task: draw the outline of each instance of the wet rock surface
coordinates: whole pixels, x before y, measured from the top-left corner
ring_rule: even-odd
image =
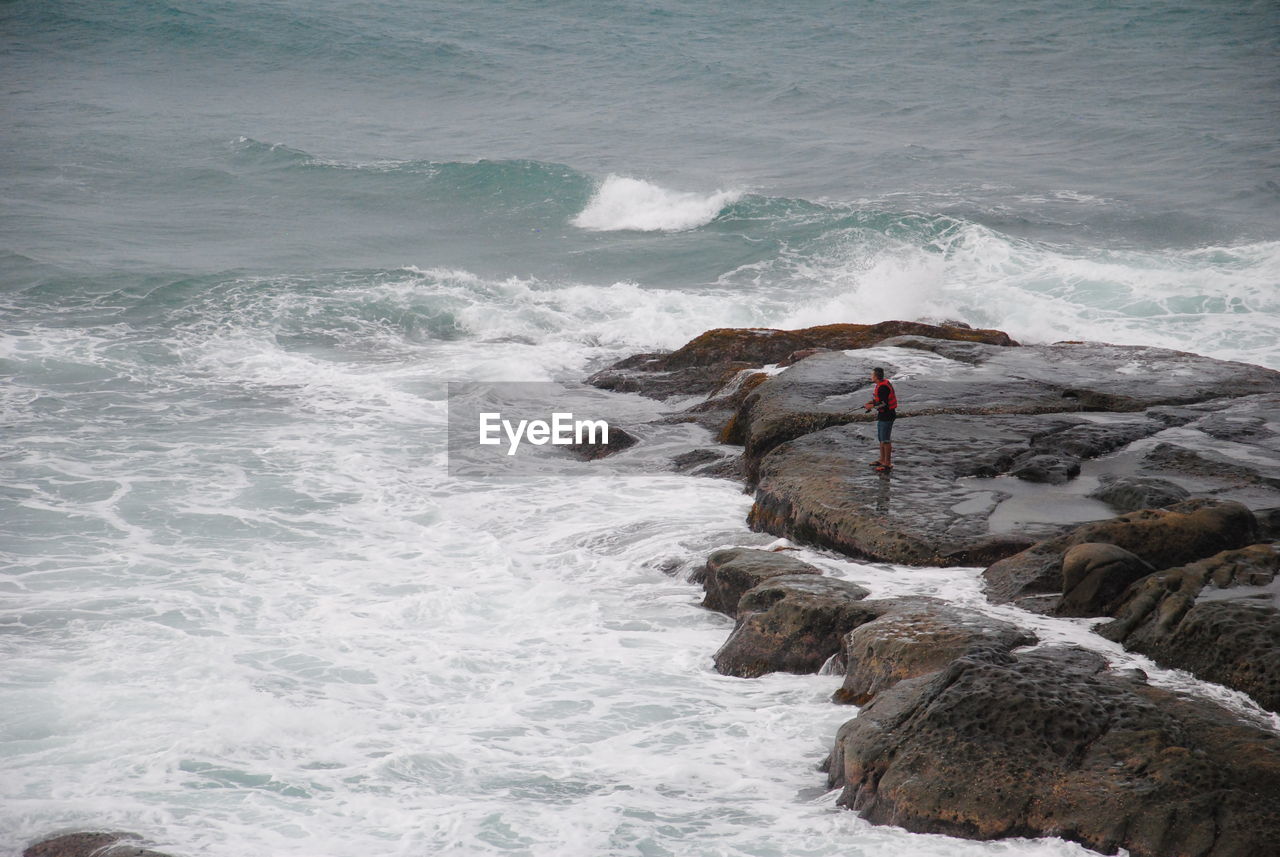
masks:
[[[635,435],[617,426],[609,426],[607,442],[602,439],[594,443],[586,441],[571,444],[565,447],[569,453],[575,457],[585,461],[597,460],[617,453],[636,445],[640,441]]]
[[[706,465],[718,462],[726,457],[724,452],[712,449],[704,449],[691,450],[673,457],[671,462],[673,470],[680,472],[693,472]]]
[[[1145,456],[1145,463],[1153,469],[1218,481],[1224,481],[1241,485],[1256,484],[1277,487],[1280,483],[1276,476],[1264,475],[1250,467],[1234,464],[1220,456],[1193,451],[1171,443],[1160,443]]]
[[[721,448],[716,450],[708,449],[695,449],[673,457],[671,463],[671,470],[695,476],[729,479],[741,481],[746,477],[741,456]]]
[[[1165,479],[1132,476],[1120,477],[1106,473],[1100,480],[1100,486],[1088,495],[1103,501],[1119,514],[1146,509],[1167,507],[1190,497],[1190,491]]]
[[[1275,507],[1280,474],[1280,396],[1272,393],[1209,402],[1181,407],[1157,408],[1151,412],[1154,417],[1176,420],[1178,427],[1160,435],[1157,443],[1149,445],[1135,464],[1141,475],[1171,481],[1187,489],[1195,496],[1220,496],[1238,500],[1256,509]]]
[[[31,845],[22,852],[23,857],[169,857],[169,855],[146,849],[137,834],[121,832],[77,832],[53,837]]]
[[[759,465],[755,502],[748,519],[752,528],[837,550],[850,556],[918,566],[986,565],[1027,548],[1039,537],[1059,532],[1059,526],[1025,527],[1015,533],[992,533],[988,518],[997,504],[1011,496],[996,486],[968,482],[963,479],[1008,448],[1017,448],[1046,426],[1045,420],[1030,416],[933,415],[899,420],[895,433],[910,434],[910,442],[895,446],[893,472],[882,475],[867,465],[877,455],[874,424],[836,426],[799,437],[773,450]],[[1064,417],[1055,424],[1070,426]]]
[[[961,657],[937,672],[900,682],[884,691],[839,730],[829,764],[829,787],[842,789],[840,801],[874,823],[974,839],[1055,835],[1108,854],[1125,847],[1135,857],[1182,855],[1240,857],[1273,854],[1280,839],[1280,737],[1239,720],[1219,706],[1152,687],[1135,675],[1108,672],[1102,657],[1076,649],[1055,647],[1014,655],[986,651]]]
[[[663,399],[679,396],[706,395],[727,385],[742,371],[786,361],[797,352],[815,352],[820,349],[857,349],[869,347],[891,337],[912,334],[947,340],[961,340],[1008,346],[1016,344],[1002,331],[976,330],[960,325],[934,325],[915,322],[888,321],[875,324],[834,324],[798,330],[782,330],[758,328],[740,329],[728,328],[709,330],[673,352],[633,355],[590,377],[587,382],[598,387],[623,392],[637,392],[652,398]]]
[[[1157,349],[1078,345],[1001,347],[902,338],[868,352],[817,353],[760,385],[744,402],[734,422],[757,498],[750,519],[753,528],[815,544],[858,557],[912,565],[989,565],[1088,517],[1104,520],[1112,510],[1101,502],[1082,514],[1088,488],[1060,490],[1078,478],[1083,464],[1109,456],[1121,476],[1165,482],[1160,506],[1181,493],[1237,499],[1255,508],[1280,504],[1280,453],[1267,426],[1280,423],[1279,396],[1256,394],[1260,388],[1280,389],[1280,373]],[[872,361],[890,367],[902,403],[894,430],[894,472],[883,480],[864,466],[876,453],[873,423],[860,409],[871,393],[866,376]],[[1063,509],[1055,514],[1049,502],[1013,526],[995,526],[993,512],[1007,501],[1024,502],[1029,489]],[[1228,446],[1198,428],[1203,422],[1217,432],[1228,417],[1250,427]],[[1188,456],[1235,455],[1231,467],[1187,465]],[[1239,395],[1243,399],[1196,403],[1198,396]],[[1088,411],[1102,406],[1117,409],[1114,413]]]
[[[879,693],[901,681],[937,671],[959,657],[985,650],[1004,652],[1039,642],[1035,635],[1010,623],[994,619],[976,611],[953,606],[933,598],[909,598],[880,602],[864,602],[864,606],[886,605],[883,615],[851,630],[844,638],[841,653],[845,666],[845,681],[832,700],[842,704],[863,705]]]
[[[1063,485],[1080,474],[1080,460],[1071,457],[1043,454],[1035,454],[1016,463],[1009,469],[1009,475],[1031,482]]]
[[[899,415],[913,417],[935,414],[1058,414],[1090,411],[1139,414],[1150,408],[1280,391],[1280,375],[1270,370],[1163,349],[1079,343],[1007,348],[974,343],[932,341],[922,337],[897,337],[868,352],[815,354],[763,383],[746,399],[735,423],[749,460],[755,460],[785,441],[827,426],[868,419],[861,407],[870,397],[869,371],[875,364],[885,367],[902,403]],[[1066,437],[1028,451],[1087,459],[1116,449],[1180,420],[1192,420],[1197,414],[1166,411],[1153,426],[1142,427],[1138,419],[1121,431],[1094,430],[1092,436]]]
[[[864,607],[859,604],[870,594],[865,588],[842,580],[806,574],[780,576],[769,579],[745,593],[737,604],[737,626],[714,657],[715,667],[720,674],[751,678],[774,672],[805,674],[817,673],[828,660],[839,652],[843,635],[856,626],[879,616],[882,607]]]
[[[785,575],[822,575],[821,569],[794,558],[783,552],[744,548],[730,548],[713,552],[708,558],[703,569],[691,577],[691,582],[703,584],[705,595],[702,607],[737,618],[739,600],[747,592],[769,579]]]
[[[1255,516],[1258,521],[1260,540],[1265,541],[1280,540],[1280,508],[1271,508],[1267,509],[1255,509]]]
[[[1184,501],[1167,509],[1145,510],[1078,527],[1063,535],[1040,542],[1020,553],[992,564],[983,572],[988,598],[997,602],[1013,601],[1022,597],[1062,592],[1064,555],[1072,547],[1090,542],[1116,545],[1135,555],[1155,569],[1164,569],[1210,556],[1223,550],[1243,547],[1258,541],[1257,521],[1251,511],[1239,503],[1200,498]]]
[[[1198,677],[1243,691],[1268,710],[1280,711],[1280,588],[1275,577],[1280,569],[1280,545],[1262,544],[1219,554],[1189,565],[1152,574],[1133,584],[1113,612],[1116,620],[1097,629],[1099,633],[1166,666],[1188,670]]]

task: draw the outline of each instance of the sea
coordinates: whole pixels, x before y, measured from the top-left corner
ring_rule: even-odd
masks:
[[[1280,7],[1272,0],[1016,0],[737,0],[4,0],[0,19],[0,856],[60,831],[133,830],[175,857],[334,857],[468,855],[699,857],[1078,857],[1090,852],[1055,838],[973,842],[873,826],[838,805],[818,768],[852,708],[829,703],[837,675],[723,678],[710,665],[733,621],[702,609],[688,574],[719,546],[787,544],[745,526],[751,499],[737,483],[669,472],[672,453],[712,442],[697,426],[646,428],[668,405],[620,394],[641,444],[591,464],[548,457],[531,475],[476,475],[448,466],[449,385],[536,382],[584,397],[583,377],[632,353],[674,348],[706,329],[917,319],[1003,329],[1023,343],[1078,339],[1161,346],[1280,369]],[[977,569],[903,569],[802,549],[795,554],[880,596],[921,592],[968,604],[1148,670],[1154,682],[1213,697],[1257,717],[1243,697],[1119,651],[1080,620],[1048,619],[985,604]]]

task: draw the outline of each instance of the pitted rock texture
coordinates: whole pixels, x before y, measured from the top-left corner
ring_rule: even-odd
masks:
[[[752,678],[774,672],[805,674],[817,673],[828,659],[839,652],[843,635],[851,629],[880,615],[879,609],[860,606],[869,591],[853,583],[815,575],[785,575],[766,580],[743,595],[738,603],[737,626],[714,656],[715,667],[720,674]]]
[[[976,839],[1054,835],[1108,854],[1125,847],[1133,857],[1251,857],[1275,853],[1280,837],[1280,737],[1243,722],[1217,705],[1152,687],[1133,675],[1107,672],[1103,658],[1080,650],[1048,648],[1018,655],[985,652],[959,658],[940,671],[901,682],[881,693],[839,730],[829,764],[829,787],[842,789],[840,801],[874,823]]]
[[[1189,565],[1152,574],[1131,586],[1114,612],[1116,620],[1097,629],[1100,634],[1148,656],[1164,666],[1188,670],[1200,678],[1240,690],[1271,711],[1280,711],[1280,591],[1280,545],[1258,544],[1239,550],[1228,551]]]
[[[1089,495],[1106,503],[1121,514],[1143,509],[1164,508],[1189,498],[1191,493],[1181,486],[1167,480],[1150,477],[1119,477],[1106,473],[1100,480],[1100,486]]]
[[[1069,548],[1062,557],[1062,598],[1056,609],[1057,615],[1079,617],[1106,616],[1131,583],[1155,571],[1151,565],[1136,555],[1114,544],[1091,542],[1085,542]]]
[[[1043,541],[1018,554],[994,563],[983,572],[988,597],[995,602],[1006,602],[1030,595],[1062,592],[1063,556],[1069,548],[1089,541],[1118,545],[1158,569],[1164,569],[1210,556],[1223,550],[1243,547],[1257,541],[1258,531],[1256,520],[1250,509],[1236,502],[1205,499],[1192,499],[1160,510],[1145,510],[1078,527],[1063,535]]]
[[[976,611],[953,606],[933,598],[903,599],[880,617],[859,626],[844,636],[841,653],[845,668],[845,681],[833,697],[834,703],[864,705],[877,694],[903,680],[937,671],[959,657],[983,650],[1007,652],[1017,647],[1032,645],[1039,641],[1035,635],[1010,623],[994,619]],[[863,602],[868,606],[881,602]]]
[[[168,857],[170,856],[141,847],[140,838],[136,834],[121,832],[78,832],[58,836],[33,844],[23,851],[23,857]]]
[[[784,575],[822,575],[821,570],[783,552],[744,548],[730,548],[713,552],[708,558],[703,569],[691,578],[692,582],[703,584],[705,595],[702,606],[725,614],[737,618],[739,601],[745,593],[767,580]]]
[[[976,330],[960,325],[938,325],[901,321],[888,321],[875,324],[835,324],[791,331],[760,328],[737,329],[727,328],[709,330],[674,352],[633,355],[592,376],[587,381],[598,387],[624,392],[636,392],[652,398],[665,399],[676,396],[707,395],[727,385],[743,370],[783,362],[797,352],[819,349],[857,349],[869,347],[889,338],[910,334],[945,340],[959,340],[988,343],[998,346],[1017,345],[1004,332],[992,330]]]

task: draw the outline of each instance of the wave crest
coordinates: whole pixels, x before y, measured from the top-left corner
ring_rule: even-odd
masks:
[[[638,179],[609,175],[601,184],[587,205],[572,221],[573,225],[592,231],[685,231],[709,224],[725,207],[737,201],[742,195],[741,191],[721,190],[708,194],[675,191]]]

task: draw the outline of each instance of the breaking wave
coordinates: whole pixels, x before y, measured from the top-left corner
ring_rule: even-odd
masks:
[[[584,229],[599,231],[633,230],[675,232],[697,228],[713,221],[725,207],[737,201],[743,194],[739,191],[718,191],[708,194],[675,191],[638,179],[610,175],[602,183],[588,204],[573,220],[573,224]]]

